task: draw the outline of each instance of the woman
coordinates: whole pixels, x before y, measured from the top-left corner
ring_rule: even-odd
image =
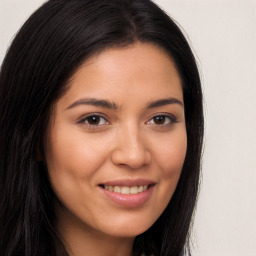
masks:
[[[165,13],[149,0],[50,0],[35,12],[21,28],[10,47],[2,65],[0,79],[0,139],[1,143],[0,172],[1,189],[0,194],[0,223],[1,227],[0,250],[5,256],[66,255],[166,255],[170,256],[189,255],[189,231],[198,193],[203,127],[202,100],[200,81],[194,57],[186,40],[177,26]]]

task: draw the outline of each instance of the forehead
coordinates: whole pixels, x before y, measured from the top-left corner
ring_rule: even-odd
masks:
[[[122,100],[121,92],[135,100],[135,96],[139,94],[145,98],[159,95],[161,97],[168,93],[182,100],[183,96],[180,78],[174,63],[167,53],[159,47],[152,44],[144,43],[137,43],[124,47],[112,48],[104,50],[98,54],[93,56],[85,61],[74,74],[69,81],[68,88],[64,97],[67,100],[73,100],[74,98],[86,96],[93,97],[116,97]]]

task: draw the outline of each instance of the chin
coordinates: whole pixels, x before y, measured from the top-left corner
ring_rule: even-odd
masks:
[[[116,222],[112,222],[112,225],[108,225],[108,227],[105,227],[101,228],[105,230],[105,233],[109,234],[110,236],[119,237],[135,237],[145,232],[146,231],[154,224],[155,220],[151,220],[145,221],[145,217],[144,220],[144,221],[139,220],[137,221],[133,220],[129,220],[128,217],[125,221],[121,222],[122,221]]]

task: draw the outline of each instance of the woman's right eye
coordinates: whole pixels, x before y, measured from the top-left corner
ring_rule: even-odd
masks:
[[[100,126],[105,125],[110,123],[105,119],[107,118],[101,117],[103,116],[92,114],[94,115],[89,115],[83,118],[78,122],[81,124],[85,124],[89,126]]]

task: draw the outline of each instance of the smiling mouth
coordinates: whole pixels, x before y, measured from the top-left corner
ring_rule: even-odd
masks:
[[[123,179],[121,180],[117,180],[109,181],[99,184],[98,186],[103,193],[104,197],[103,198],[109,199],[116,204],[122,207],[134,208],[139,207],[146,203],[150,199],[153,194],[154,188],[157,183],[151,180],[141,179],[135,179],[131,180],[127,179]]]
[[[101,185],[99,186],[111,192],[113,192],[128,195],[133,195],[144,192],[145,191],[152,185],[148,185],[132,186],[131,187],[127,186],[116,186]]]

